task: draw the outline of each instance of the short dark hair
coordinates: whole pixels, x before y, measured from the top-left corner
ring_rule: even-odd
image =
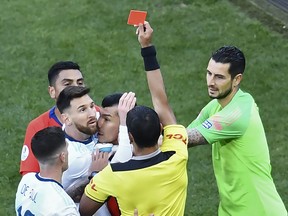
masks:
[[[107,107],[111,107],[115,105],[118,105],[119,103],[120,98],[122,97],[123,93],[114,93],[109,95],[108,95],[103,98],[101,105],[103,108]]]
[[[65,138],[65,134],[63,130],[59,127],[48,127],[39,131],[34,135],[32,139],[31,144],[32,151],[38,161],[43,162],[44,162],[51,159],[54,155],[63,149],[66,145]]]
[[[230,63],[229,72],[231,76],[232,80],[237,74],[243,74],[245,69],[245,57],[242,51],[238,48],[234,46],[223,46],[217,50],[212,54],[212,58],[215,62],[226,63]]]
[[[132,135],[138,147],[141,148],[151,147],[157,145],[158,140],[161,132],[160,120],[158,114],[152,109],[148,107],[144,106],[135,106],[134,108],[130,110],[127,114],[126,122],[128,130]]]
[[[63,89],[60,93],[56,103],[57,108],[59,109],[60,113],[63,113],[65,109],[69,108],[71,105],[70,103],[73,99],[82,97],[90,92],[90,89],[82,86],[67,86],[67,87]]]
[[[58,77],[59,73],[63,70],[68,70],[72,69],[81,71],[80,70],[80,66],[76,63],[71,61],[59,61],[52,65],[48,72],[48,77],[49,85],[51,86],[55,85],[55,82]]]
[[[101,105],[103,108],[107,107],[111,107],[119,104],[120,98],[122,97],[123,93],[117,92],[115,93],[113,93],[108,95],[103,98]],[[137,103],[135,103],[135,106],[137,106]]]

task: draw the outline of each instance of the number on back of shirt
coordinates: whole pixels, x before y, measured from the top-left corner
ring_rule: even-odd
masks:
[[[22,206],[20,206],[17,210],[18,216],[35,216],[33,213],[32,214],[30,210],[26,210],[24,214],[24,215],[21,214],[22,208]]]

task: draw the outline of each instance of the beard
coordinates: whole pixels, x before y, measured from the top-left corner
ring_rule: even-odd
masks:
[[[227,97],[232,91],[232,83],[230,87],[230,88],[226,90],[226,91],[222,93],[217,96],[213,96],[209,95],[210,98],[213,99],[222,99]]]
[[[90,125],[90,124],[86,126],[79,124],[75,123],[76,128],[81,132],[88,135],[94,135],[97,131],[96,123],[95,126]]]

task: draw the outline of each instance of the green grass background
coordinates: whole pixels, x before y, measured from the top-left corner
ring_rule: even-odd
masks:
[[[83,0],[49,0],[2,0],[0,8],[0,85],[1,111],[0,132],[1,141],[0,148],[0,215],[14,215],[14,204],[15,194],[20,177],[18,172],[19,168],[20,154],[28,122],[54,105],[47,92],[47,71],[52,64],[60,60],[73,60],[80,64],[88,86],[92,88],[92,96],[98,105],[106,94],[118,91],[136,91],[138,104],[151,105],[149,92],[147,86],[138,42],[133,27],[126,24],[130,9],[148,10],[147,19],[155,30],[153,40],[156,45],[169,99],[179,122],[187,126],[197,115],[201,108],[209,101],[205,80],[206,67],[211,53],[224,44],[236,45],[246,54],[247,67],[242,84],[242,89],[251,93],[258,104],[268,139],[274,180],[278,190],[286,205],[288,204],[287,163],[287,124],[288,120],[287,109],[288,105],[287,84],[287,59],[288,44],[287,35],[278,33],[245,13],[245,7],[239,7],[226,0],[165,0],[143,1],[115,0],[105,1]],[[210,145],[189,149],[189,184],[186,211],[185,215],[217,215],[218,195],[212,168]]]

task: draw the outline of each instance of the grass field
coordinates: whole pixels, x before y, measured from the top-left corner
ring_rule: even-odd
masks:
[[[287,160],[288,162],[287,127],[288,117],[287,113],[288,99],[286,82],[287,78],[287,58],[288,44],[287,35],[278,33],[265,24],[246,14],[245,7],[239,7],[226,0],[163,0],[145,1],[113,0],[107,1],[77,0],[71,1],[21,0],[1,1],[0,14],[0,36],[1,46],[0,59],[1,109],[0,134],[1,139],[0,150],[1,163],[0,170],[0,215],[14,215],[14,201],[16,189],[20,179],[19,168],[20,154],[27,124],[32,119],[50,108],[54,103],[49,97],[47,91],[47,70],[55,62],[61,60],[73,60],[80,64],[88,86],[92,88],[92,96],[98,104],[104,95],[118,91],[134,91],[138,96],[138,104],[151,105],[139,48],[134,28],[126,24],[128,14],[130,9],[148,10],[147,18],[154,29],[154,42],[157,46],[159,58],[166,85],[167,92],[179,123],[187,125],[195,118],[202,107],[209,101],[205,81],[206,66],[211,52],[225,44],[233,44],[242,49],[246,55],[247,67],[241,89],[251,93],[258,104],[267,135],[270,151],[273,177],[278,190],[286,205],[288,207]],[[212,168],[210,145],[189,149],[189,185],[186,209],[186,215],[217,215],[218,195]]]

